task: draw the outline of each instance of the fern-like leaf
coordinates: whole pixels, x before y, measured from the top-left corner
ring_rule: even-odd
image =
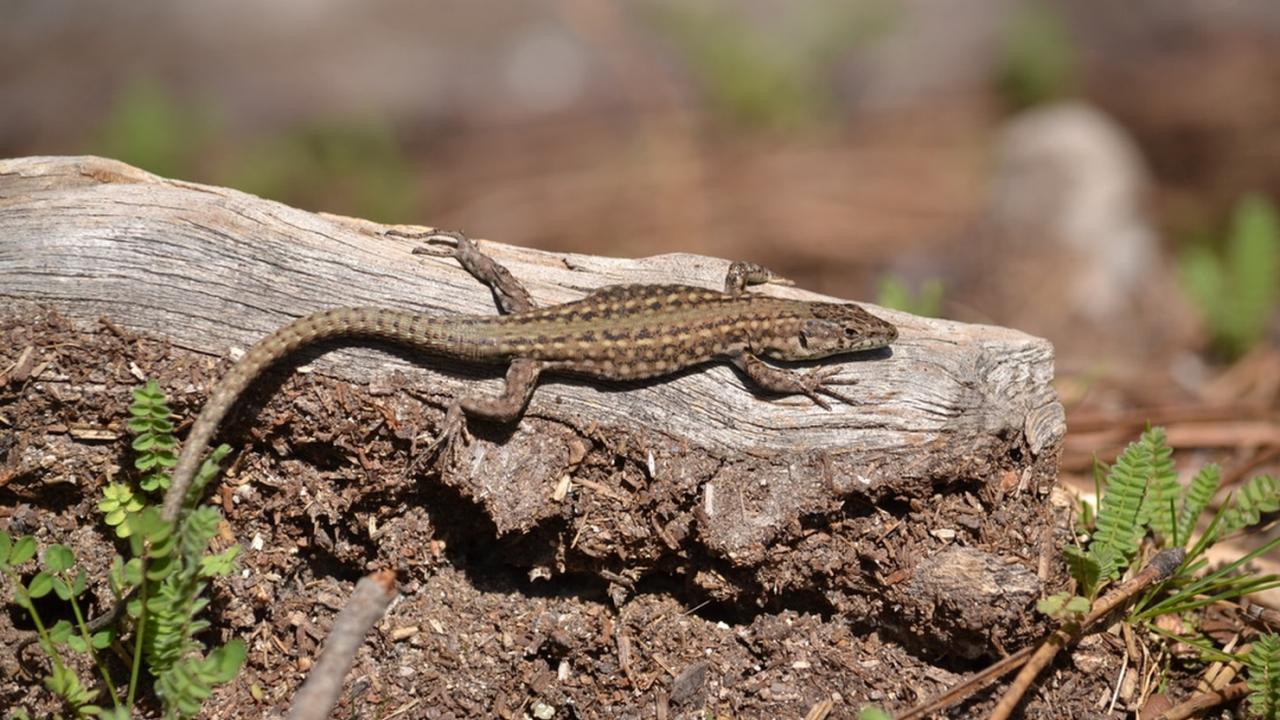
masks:
[[[1144,432],[1137,443],[1139,450],[1131,456],[1129,471],[1141,477],[1146,486],[1146,493],[1139,522],[1157,532],[1165,540],[1173,538],[1176,519],[1173,510],[1175,502],[1181,494],[1172,457],[1172,450],[1167,444],[1164,428],[1154,427]]]
[[[198,714],[204,701],[208,698],[215,686],[229,682],[238,671],[246,656],[246,649],[242,640],[235,639],[216,649],[203,658],[186,657],[158,676],[157,692],[165,701],[167,706],[180,718],[193,717]]]
[[[162,672],[189,654],[201,650],[200,646],[193,638],[205,622],[196,617],[207,602],[200,597],[207,587],[207,583],[200,574],[201,560],[210,540],[216,535],[221,516],[214,507],[204,506],[193,510],[179,531],[178,541],[179,559],[175,562],[176,570],[164,576],[157,593],[148,603],[153,623],[152,631],[148,633],[150,662],[153,668]]]
[[[1270,634],[1258,638],[1254,643],[1246,659],[1248,671],[1247,683],[1251,691],[1249,702],[1250,709],[1255,716],[1269,720],[1280,718],[1280,635]]]
[[[1148,523],[1157,507],[1167,508],[1171,492],[1176,493],[1176,478],[1172,478],[1172,466],[1162,428],[1152,428],[1143,433],[1138,441],[1129,445],[1120,455],[1108,473],[1100,501],[1095,533],[1089,547],[1089,553],[1099,566],[1098,578],[1103,581],[1117,577],[1121,569],[1131,563],[1137,552]],[[1083,588],[1090,596],[1097,588]],[[1163,511],[1169,521],[1166,526],[1172,528],[1167,509]],[[1172,480],[1174,490],[1169,490],[1167,480]],[[1155,494],[1159,495],[1159,503],[1153,498]],[[1158,493],[1150,492],[1154,485]]]
[[[1252,478],[1235,496],[1234,503],[1228,512],[1224,521],[1223,535],[1255,525],[1260,521],[1262,514],[1275,512],[1280,509],[1280,480],[1273,476],[1265,475]]]
[[[164,394],[155,380],[149,380],[144,387],[133,390],[133,401],[129,408],[131,416],[127,426],[135,436],[132,445],[137,455],[134,462],[136,468],[146,474],[140,481],[140,486],[149,492],[167,488],[169,480],[166,470],[176,464],[176,439],[173,435],[173,425],[169,418],[171,414]]]
[[[1087,594],[1097,587],[1100,580],[1101,566],[1096,555],[1074,545],[1064,548],[1064,553],[1070,574]]]
[[[1185,491],[1177,522],[1176,541],[1179,545],[1185,545],[1196,527],[1200,517],[1221,485],[1221,474],[1219,466],[1215,464],[1210,464],[1203,467],[1193,478]]]

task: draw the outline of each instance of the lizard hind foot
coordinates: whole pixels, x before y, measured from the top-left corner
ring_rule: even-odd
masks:
[[[440,456],[445,450],[453,448],[460,439],[465,444],[472,442],[472,437],[467,427],[466,417],[459,404],[455,403],[447,412],[444,420],[439,431],[427,446],[417,453],[415,458],[407,469],[405,474],[412,474],[424,463]]]
[[[732,294],[742,294],[749,285],[769,284],[791,286],[796,283],[758,264],[745,261],[736,261],[730,265],[725,280],[725,292]]]

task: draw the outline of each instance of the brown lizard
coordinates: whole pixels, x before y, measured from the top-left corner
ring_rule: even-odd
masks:
[[[325,310],[299,318],[259,341],[236,362],[214,388],[183,445],[163,507],[163,519],[176,520],[201,459],[222,420],[244,389],[267,367],[304,346],[336,338],[371,338],[389,341],[431,354],[471,362],[508,364],[505,389],[498,397],[462,396],[450,409],[441,439],[463,428],[463,414],[510,423],[522,414],[543,371],[563,372],[610,380],[635,380],[662,376],[719,359],[734,362],[758,388],[781,394],[804,394],[824,408],[829,407],[819,392],[841,398],[828,387],[839,368],[829,365],[803,372],[772,367],[761,360],[761,356],[787,361],[807,360],[884,347],[897,339],[897,327],[852,304],[788,300],[746,292],[747,284],[784,281],[754,263],[734,262],[727,274],[724,291],[684,285],[618,285],[601,288],[580,300],[537,309],[522,285],[463,234],[432,232],[421,237],[452,242],[448,254],[493,290],[505,315],[432,315],[380,308],[354,307]]]
[[[759,265],[738,262],[730,267],[723,291],[684,285],[620,285],[601,288],[580,300],[536,309],[524,287],[463,234],[431,232],[421,238],[452,241],[449,252],[474,276],[492,288],[505,315],[432,315],[380,308],[338,308],[307,315],[280,328],[250,348],[215,386],[183,445],[162,509],[162,518],[174,522],[180,515],[199,464],[221,421],[245,388],[271,364],[304,346],[336,338],[368,338],[385,340],[431,354],[471,362],[508,363],[505,390],[496,397],[462,397],[449,409],[441,440],[465,428],[464,414],[508,423],[521,416],[543,371],[563,372],[610,380],[630,380],[658,377],[716,360],[735,363],[758,388],[781,394],[804,394],[826,409],[828,405],[820,393],[843,399],[829,387],[839,368],[828,365],[803,372],[773,367],[760,358],[799,361],[885,347],[897,338],[896,327],[853,304],[798,301],[747,293],[747,284],[783,281]],[[118,617],[120,606],[93,623],[97,628]]]

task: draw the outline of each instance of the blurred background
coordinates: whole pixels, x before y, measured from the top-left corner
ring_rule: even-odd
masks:
[[[489,3],[407,0],[135,1],[0,0],[0,156],[99,153],[163,175],[236,188],[311,210],[452,228],[505,243],[623,256],[688,251],[762,262],[812,289],[936,316],[1015,327],[1053,340],[1071,434],[1062,467],[1087,484],[1094,454],[1109,458],[1148,421],[1169,426],[1171,444],[1225,462],[1229,480],[1276,467],[1280,448],[1280,360],[1277,355],[1280,242],[1275,203],[1280,187],[1280,3],[1263,0],[973,0],[969,2],[564,0]]]

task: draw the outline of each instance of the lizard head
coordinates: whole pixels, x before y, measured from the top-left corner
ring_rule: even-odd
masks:
[[[894,325],[852,304],[822,303],[803,303],[785,325],[785,331],[778,333],[761,349],[765,355],[782,360],[807,360],[886,347],[898,338],[898,330]]]

